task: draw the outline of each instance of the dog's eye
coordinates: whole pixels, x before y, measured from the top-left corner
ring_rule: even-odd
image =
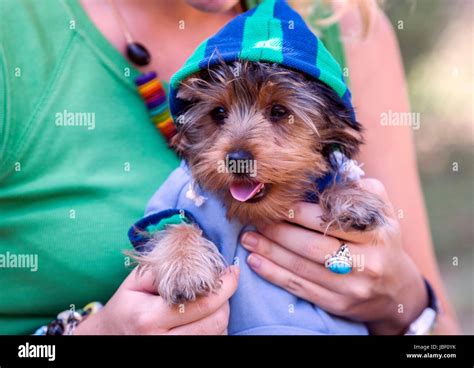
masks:
[[[277,120],[282,118],[286,116],[288,113],[287,109],[283,106],[279,104],[273,104],[270,111],[270,118],[273,120]]]
[[[224,124],[226,117],[227,119],[227,114],[226,109],[220,106],[215,108],[209,113],[214,121],[218,124]]]

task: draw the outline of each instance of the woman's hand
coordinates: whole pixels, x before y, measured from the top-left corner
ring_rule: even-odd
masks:
[[[86,318],[76,329],[74,334],[78,335],[82,334],[95,335],[141,334],[146,335],[159,334],[182,335],[213,335],[226,334],[229,317],[229,307],[228,300],[237,289],[239,270],[237,266],[230,266],[222,278],[222,285],[217,294],[212,294],[200,298],[194,302],[179,306],[169,306],[156,294],[152,278],[149,272],[139,275],[136,268],[129,275],[103,309],[97,313]]]
[[[399,226],[382,184],[374,179],[361,180],[360,186],[381,196],[388,205],[389,224],[384,228],[369,232],[346,232],[329,230],[324,236],[326,229],[321,223],[321,209],[318,205],[302,202],[297,205],[294,217],[287,222],[265,226],[257,226],[259,233],[249,232],[243,235],[242,240],[243,246],[251,252],[248,258],[248,263],[254,271],[264,278],[296,295],[317,305],[331,313],[367,323],[371,334],[402,334],[408,326],[423,310],[427,305],[427,294],[422,277],[415,264],[402,248]],[[343,275],[333,273],[325,268],[325,261],[333,252],[338,250],[343,241],[347,244],[353,258],[353,269],[351,273]]]

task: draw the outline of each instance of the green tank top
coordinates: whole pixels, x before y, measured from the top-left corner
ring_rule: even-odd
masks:
[[[130,271],[125,265],[122,250],[130,248],[126,230],[143,214],[148,199],[178,164],[178,160],[151,122],[144,104],[135,89],[133,79],[139,74],[92,24],[77,0],[69,1],[48,0],[36,1],[2,0],[0,4],[0,180],[0,334],[27,334],[55,318],[56,314],[74,304],[79,308],[93,300],[107,301]]]
[[[1,0],[0,5],[0,142],[0,334],[30,334],[38,327],[51,321],[57,313],[73,305],[80,307],[93,300],[106,302],[130,271],[121,250],[130,249],[127,234],[128,227],[142,216],[148,199],[178,164],[178,160],[150,121],[146,107],[136,91],[133,80],[139,74],[103,36],[92,23],[77,0]],[[323,40],[344,66],[336,25],[323,32]]]

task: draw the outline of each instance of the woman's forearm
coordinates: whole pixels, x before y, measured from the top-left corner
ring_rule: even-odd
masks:
[[[437,333],[458,333],[459,329],[453,309],[447,298],[440,275],[433,247],[417,169],[411,126],[388,126],[381,123],[381,117],[390,111],[398,114],[410,112],[405,77],[399,47],[391,24],[381,10],[375,10],[369,33],[365,39],[350,39],[346,45],[354,102],[357,107],[359,119],[365,127],[366,145],[362,148],[360,159],[368,176],[377,178],[383,183],[392,202],[401,226],[403,245],[406,252],[413,260],[423,276],[430,282],[441,304],[442,310],[438,317]],[[359,29],[358,20],[349,14],[341,20],[343,34],[346,29],[346,37],[350,36],[349,30]]]

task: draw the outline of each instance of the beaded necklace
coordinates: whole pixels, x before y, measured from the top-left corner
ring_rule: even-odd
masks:
[[[176,129],[169,111],[167,100],[166,92],[156,72],[148,72],[138,76],[135,80],[138,92],[144,101],[149,112],[153,123],[164,137],[168,143],[176,133]],[[151,56],[146,47],[134,40],[122,16],[113,0],[107,0],[121,28],[127,42],[126,53],[129,60],[137,66],[144,66],[149,64],[151,60]]]
[[[139,93],[144,100],[149,111],[152,121],[156,127],[166,139],[169,142],[176,133],[176,129],[171,116],[167,102],[166,93],[156,73],[154,72],[150,72],[141,75],[136,78],[135,81]]]

